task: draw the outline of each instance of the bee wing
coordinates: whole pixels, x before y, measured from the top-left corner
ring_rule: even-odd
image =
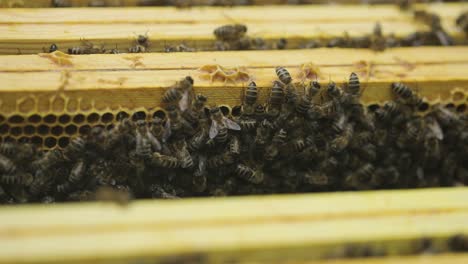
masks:
[[[203,174],[205,172],[206,168],[206,163],[207,157],[205,155],[201,155],[199,156],[198,167],[198,172],[199,170],[200,174]]]
[[[186,110],[190,106],[191,102],[189,99],[190,99],[190,95],[188,90],[187,90],[182,93],[182,97],[179,101],[179,107],[182,112]]]
[[[240,125],[235,122],[232,120],[228,118],[224,117],[223,120],[224,124],[226,125],[228,129],[235,130],[241,130],[241,129]]]
[[[163,141],[167,141],[171,135],[172,134],[171,129],[170,120],[168,119],[165,124],[165,128],[162,136],[163,140]]]
[[[216,137],[218,133],[218,127],[215,121],[213,120],[212,119],[212,123],[210,127],[209,134],[210,139],[212,139]]]
[[[437,139],[442,140],[443,140],[443,136],[444,138],[443,132],[439,124],[436,120],[431,121],[433,122],[428,123],[428,127],[429,127],[431,132]]]

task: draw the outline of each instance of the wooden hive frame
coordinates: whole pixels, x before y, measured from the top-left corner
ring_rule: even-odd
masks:
[[[0,0],[0,7],[7,8],[29,8],[52,7],[52,0]],[[162,0],[153,0],[153,5],[165,6],[174,5],[178,5],[181,7],[185,7],[204,5],[212,5],[214,1],[206,0],[190,0],[185,3],[179,3],[175,1],[173,3]],[[97,2],[106,7],[113,6],[140,6],[144,0],[106,0]],[[331,3],[334,4],[392,4],[395,2],[391,0],[372,0],[368,1],[360,0],[336,0]],[[244,5],[283,5],[294,4],[290,1],[284,0],[251,0],[249,1],[244,1]],[[93,0],[66,0],[65,2],[71,7],[87,7],[92,5]],[[297,2],[297,4],[330,4],[330,1],[324,0],[302,0]],[[424,3],[424,0],[414,0],[413,3]],[[230,6],[229,1],[225,5]]]
[[[119,8],[94,9],[90,8],[76,9],[20,9],[0,10],[0,54],[27,54],[41,52],[53,43],[57,44],[63,52],[72,47],[82,45],[83,39],[111,50],[116,47],[125,52],[135,41],[136,35],[147,33],[151,41],[150,51],[163,51],[166,46],[184,44],[199,49],[213,50],[215,41],[213,30],[220,25],[243,22],[249,27],[248,35],[252,37],[263,37],[266,43],[272,44],[282,38],[288,39],[288,49],[299,48],[312,39],[326,41],[336,37],[342,37],[345,31],[352,37],[360,37],[371,34],[375,23],[381,21],[384,34],[393,34],[397,37],[403,37],[419,30],[429,30],[428,26],[415,21],[410,12],[402,12],[395,6],[383,5],[385,6],[304,6],[236,7],[229,10],[215,7],[182,9],[157,7],[137,8],[127,8],[123,14]],[[431,5],[418,5],[417,9],[426,9],[441,16],[442,24],[458,44],[466,42],[464,33],[455,26],[455,19],[464,8],[463,4],[448,4],[443,6]]]
[[[305,50],[224,52],[220,55],[215,52],[189,53],[167,54],[163,53],[71,56],[55,54],[0,56],[0,91],[2,95],[0,109],[0,137],[32,138],[47,148],[66,145],[71,138],[95,125],[111,126],[119,112],[131,113],[142,111],[149,119],[154,115],[163,115],[161,98],[164,91],[178,80],[188,75],[195,79],[195,91],[208,97],[208,105],[223,105],[231,107],[242,104],[242,94],[249,81],[255,80],[259,90],[259,103],[265,103],[272,81],[276,79],[274,68],[279,65],[287,67],[295,79],[298,87],[316,79],[322,82],[333,80],[339,83],[345,82],[352,71],[360,76],[363,87],[362,101],[366,104],[380,104],[392,98],[389,85],[395,81],[401,81],[413,87],[430,103],[452,103],[462,111],[467,108],[468,78],[465,70],[468,64],[468,47],[440,48],[422,47],[392,49],[382,54],[367,50],[334,49],[331,55],[328,49]],[[223,66],[246,74],[239,79],[210,80],[210,75],[200,69],[215,69]],[[299,77],[310,70],[317,71],[317,75]],[[436,58],[427,54],[440,54]],[[283,63],[287,60],[293,62],[289,65]]]
[[[467,188],[439,189],[280,196],[248,197],[220,199],[194,199],[179,201],[137,201],[125,206],[110,203],[66,204],[47,207],[40,205],[0,208],[0,263],[152,263],[156,260],[167,263],[195,260],[217,263],[227,261],[275,263],[293,259],[298,263],[318,263],[320,258],[330,258],[352,243],[368,243],[383,248],[390,254],[408,254],[423,237],[432,237],[438,250],[446,250],[446,240],[455,234],[468,232],[466,199],[468,194]],[[275,78],[274,67],[280,65],[287,67],[300,85],[316,78],[312,75],[302,79],[298,77],[304,67],[319,71],[316,79],[326,82],[331,79],[341,84],[353,70],[359,74],[364,88],[362,98],[365,104],[381,103],[391,98],[389,87],[392,81],[402,81],[412,86],[431,103],[454,103],[460,107],[467,104],[468,82],[468,47],[441,48],[419,47],[392,49],[379,54],[368,50],[334,49],[271,51],[182,53],[174,54],[133,54],[68,56],[60,53],[32,55],[0,56],[1,126],[19,117],[27,120],[39,113],[44,125],[46,116],[56,116],[49,129],[60,126],[60,116],[70,117],[63,129],[67,135],[49,136],[56,140],[77,135],[65,131],[80,113],[87,122],[95,112],[99,118],[91,124],[108,124],[101,118],[107,113],[143,111],[150,115],[159,110],[161,94],[177,80],[187,75],[195,76],[195,91],[209,96],[209,104],[234,106],[242,104],[241,97],[248,80],[221,81],[205,79],[200,69],[207,65],[218,65],[228,68],[238,68],[259,84],[260,102],[265,102],[271,83]],[[250,8],[177,10],[170,8],[130,9],[114,26],[116,10],[102,10],[113,18],[108,20],[92,9],[37,10],[33,9],[0,10],[0,54],[16,54],[19,48],[24,53],[36,53],[56,41],[62,50],[78,44],[82,37],[97,43],[114,43],[124,50],[134,41],[134,32],[149,32],[151,37],[159,40],[153,47],[161,50],[165,44],[179,43],[193,38],[200,47],[213,47],[212,31],[217,25],[245,20],[254,33],[273,41],[285,35],[277,29],[280,22],[268,24],[255,19],[266,9]],[[346,29],[353,36],[369,33],[375,20],[393,20],[383,28],[400,36],[425,27],[414,22],[410,16],[390,6],[364,7],[267,7],[277,16],[261,17],[269,23],[284,13],[293,19],[284,23],[298,31],[291,32],[292,48],[304,39],[322,36],[327,31],[327,37],[341,36]],[[403,256],[349,260],[332,260],[328,263],[468,263],[468,254],[442,254],[433,257]],[[440,13],[448,30],[459,42],[464,36],[452,23],[462,6],[454,4],[441,6],[422,6]],[[355,15],[365,10],[374,15],[368,20]],[[309,23],[321,23],[321,30],[317,30]],[[167,15],[152,19],[154,12]],[[120,32],[108,30],[116,26]]]
[[[282,196],[258,196],[211,199],[189,199],[181,201],[138,201],[125,206],[110,203],[76,204],[57,205],[53,207],[35,206],[23,206],[0,209],[0,263],[186,263],[220,263],[224,262],[271,263],[316,263],[308,261],[343,257],[340,252],[350,245],[367,245],[376,250],[383,250],[388,256],[415,254],[423,238],[430,238],[433,242],[435,252],[447,251],[447,241],[452,235],[468,232],[467,222],[468,208],[465,201],[468,195],[467,188],[445,188],[407,191],[389,191]],[[391,263],[401,261],[408,263],[444,263],[439,261],[462,263],[468,259],[468,254],[439,256],[372,258],[363,263]],[[346,261],[338,261],[335,263],[355,263]]]

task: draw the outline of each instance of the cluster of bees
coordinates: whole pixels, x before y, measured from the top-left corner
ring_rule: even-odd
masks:
[[[431,107],[411,89],[402,83],[393,83],[390,88],[396,98],[381,106],[365,107],[360,101],[361,88],[358,76],[353,72],[342,88],[332,81],[324,87],[316,80],[300,88],[285,68],[276,67],[277,80],[273,82],[267,104],[257,103],[258,89],[253,81],[246,88],[242,106],[235,107],[236,116],[224,112],[217,106],[207,107],[209,99],[201,94],[196,94],[193,88],[194,81],[189,75],[177,82],[166,91],[162,99],[167,112],[167,116],[155,116],[150,122],[120,116],[118,124],[111,131],[97,125],[86,135],[73,139],[67,147],[43,152],[26,143],[3,142],[0,147],[1,202],[22,202],[84,200],[91,200],[97,188],[106,187],[125,192],[136,198],[165,198],[329,191],[428,187],[464,185],[468,184],[468,115],[446,106],[436,105]]]
[[[205,5],[210,6],[235,6],[252,5],[253,0],[140,0],[135,3],[138,6],[174,6],[180,8],[189,8],[193,6]],[[52,7],[69,7],[78,6],[101,7],[116,7],[125,6],[125,1],[121,0],[92,0],[82,1],[78,2],[73,0],[52,0]],[[295,0],[287,4],[297,4]]]
[[[285,49],[287,45],[287,40],[283,38],[279,39],[274,45],[268,45],[263,38],[258,37],[254,38],[246,36],[247,30],[247,26],[243,24],[232,24],[230,25],[224,25],[219,27],[215,29],[213,33],[215,36],[217,41],[215,43],[215,49],[220,51],[231,50],[252,50],[281,49]]]
[[[431,29],[427,31],[418,31],[410,34],[402,38],[397,38],[392,34],[384,35],[381,24],[380,23],[376,23],[371,34],[358,37],[350,37],[346,31],[343,36],[334,38],[328,41],[313,40],[303,45],[303,48],[335,47],[346,48],[369,48],[376,51],[382,51],[387,48],[419,46],[451,46],[456,44],[453,39],[441,25],[441,20],[438,15],[424,11],[416,10],[413,12],[415,20],[423,23]],[[467,15],[462,15],[455,21],[460,28],[467,27],[468,23]]]
[[[437,45],[442,46],[448,46],[455,45],[453,38],[445,31],[441,24],[441,20],[438,15],[424,11],[415,10],[414,15],[415,19],[424,23],[430,27],[430,31],[419,31],[402,38],[397,38],[392,34],[384,35],[381,24],[377,22],[371,34],[358,37],[351,37],[346,31],[342,37],[336,37],[329,40],[318,39],[310,40],[299,47],[301,48],[339,47],[341,48],[368,48],[378,51],[382,51],[388,48],[410,46]],[[242,24],[229,24],[218,27],[213,31],[216,41],[214,46],[215,50],[223,51],[230,50],[259,50],[286,49],[288,43],[287,39],[283,38],[278,39],[275,43],[269,44],[261,37],[250,37],[246,35],[248,29],[246,25]],[[103,45],[97,45],[83,39],[81,45],[73,47],[68,49],[68,53],[73,55],[94,54],[116,54],[123,52],[116,48],[112,49],[105,49]],[[132,53],[143,53],[149,51],[150,43],[148,35],[138,35],[131,47],[125,52]],[[183,43],[170,46],[165,45],[164,52],[193,52],[198,50]],[[462,13],[456,20],[456,23],[463,31],[468,32],[468,13]],[[52,44],[49,48],[48,52],[53,52],[58,50],[57,44]]]
[[[468,252],[468,236],[460,233],[448,237],[443,243],[437,243],[434,238],[425,237],[419,238],[411,242],[409,246],[405,250],[405,255],[416,255],[420,254],[425,255],[442,254],[450,252],[459,253]],[[382,257],[390,255],[383,245],[367,244],[369,243],[360,244],[355,243],[342,246],[337,246],[331,250],[330,254],[326,255],[326,258],[336,259],[339,258],[355,258],[378,257]]]

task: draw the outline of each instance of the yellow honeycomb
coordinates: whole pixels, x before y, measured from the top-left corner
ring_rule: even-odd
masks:
[[[4,95],[0,105],[0,140],[6,141],[30,142],[46,149],[66,147],[71,139],[80,135],[87,134],[93,126],[101,126],[109,130],[113,128],[116,122],[123,117],[129,117],[133,119],[145,119],[149,121],[156,116],[165,119],[166,113],[162,108],[153,106],[158,102],[153,98],[161,98],[161,91],[153,94],[150,90],[146,97],[138,97],[117,93],[110,95],[103,96],[100,91],[89,91],[82,93],[67,92],[63,92],[43,93],[33,95],[29,94],[25,96],[24,93],[13,93]],[[450,97],[441,99],[431,98],[431,104],[443,104],[459,112],[465,112],[467,108],[468,97],[463,89],[455,88],[450,91]],[[240,106],[219,105],[224,114],[238,115],[240,111]],[[372,111],[379,107],[378,102],[367,102],[368,109]],[[96,103],[95,98],[99,98],[100,102]]]

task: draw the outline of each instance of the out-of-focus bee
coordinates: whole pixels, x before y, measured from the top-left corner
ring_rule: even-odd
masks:
[[[374,174],[375,169],[373,165],[369,163],[365,164],[356,171],[346,176],[345,180],[345,184],[350,187],[361,190],[362,189],[368,189],[371,187],[372,177]]]
[[[252,183],[257,184],[262,182],[264,178],[263,172],[260,170],[255,170],[247,166],[242,164],[238,164],[236,168],[236,175],[239,177]]]
[[[129,48],[129,53],[143,53],[147,51],[150,45],[149,38],[147,34],[147,33],[144,35],[138,35],[135,41],[135,45]]]
[[[455,234],[448,239],[448,245],[449,249],[455,252],[468,252],[468,236],[464,234]]]
[[[123,206],[127,205],[131,201],[132,197],[131,193],[127,190],[123,189],[117,189],[109,187],[103,186],[98,188],[94,194],[94,198],[96,201],[113,202],[119,205]]]
[[[456,25],[460,28],[466,33],[468,34],[468,12],[463,12],[457,17],[456,21]]]
[[[226,142],[228,134],[228,130],[237,130],[237,131],[241,130],[241,127],[237,123],[230,119],[224,116],[219,107],[214,107],[210,109],[210,113],[212,121],[212,123],[209,132],[209,137],[212,139],[216,139],[217,142],[222,143]]]
[[[279,79],[283,84],[287,85],[292,82],[292,78],[289,72],[283,67],[276,67],[275,70],[276,74]]]
[[[247,30],[247,26],[246,26],[242,24],[235,24],[231,25],[226,25],[216,28],[213,33],[218,40],[225,41],[232,41],[237,40],[244,36],[246,34]]]
[[[169,53],[170,52],[195,52],[196,50],[187,46],[184,44],[178,44],[180,45],[170,46],[165,47],[164,51]]]
[[[286,48],[288,41],[284,38],[280,38],[275,44],[274,48],[277,49],[281,50],[286,49]]]
[[[431,32],[436,38],[439,42],[440,45],[445,46],[453,45],[454,43],[452,37],[448,35],[448,33],[444,30],[442,26],[440,17],[437,14],[428,12],[423,10],[415,10],[413,14],[414,14],[414,16],[415,20],[420,21],[425,24],[431,27]]]
[[[70,172],[68,179],[72,184],[76,184],[80,182],[83,178],[85,173],[86,168],[85,163],[83,160],[79,160],[79,161],[75,163]]]
[[[374,27],[373,32],[373,33],[371,36],[371,49],[375,51],[381,51],[385,50],[386,46],[386,41],[384,36],[383,36],[381,23],[377,22]]]
[[[201,154],[198,158],[198,164],[197,168],[193,174],[192,183],[196,192],[200,193],[206,190],[207,184],[207,177],[206,164],[207,160],[206,156],[202,155]]]
[[[58,47],[54,42],[49,48],[48,52],[50,53],[54,52],[58,50]]]
[[[433,137],[439,140],[443,140],[444,136],[443,130],[435,118],[435,117],[428,115],[424,117],[424,119],[425,123],[428,130],[427,133],[428,137]]]
[[[157,184],[154,184],[150,186],[150,187],[152,198],[171,199],[177,199],[181,198],[179,197],[174,193],[171,193],[166,190],[161,186]]]
[[[93,54],[99,54],[104,53],[107,51],[104,49],[104,45],[98,46],[87,40],[82,40],[82,45],[80,46],[73,47],[68,49],[68,53],[74,55]]]
[[[3,155],[0,154],[0,170],[2,175],[5,176],[14,175],[16,172],[16,165],[8,158]]]

